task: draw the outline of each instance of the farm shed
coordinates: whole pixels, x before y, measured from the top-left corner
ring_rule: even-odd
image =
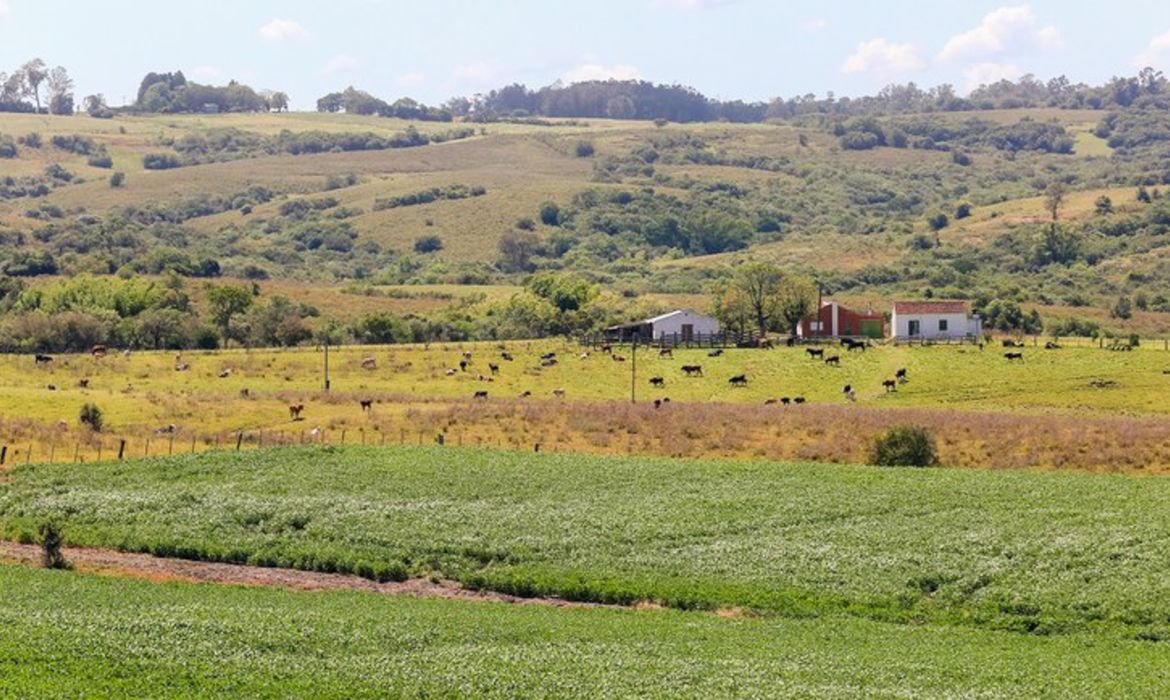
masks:
[[[824,301],[815,315],[811,315],[802,320],[797,328],[797,335],[802,338],[822,338],[861,337],[884,338],[885,320],[884,314],[870,312],[863,313],[850,310],[835,301]]]
[[[607,329],[607,336],[622,341],[637,339],[641,342],[647,342],[666,339],[681,342],[697,342],[709,339],[720,332],[719,320],[691,310],[677,310],[633,323],[614,326]]]
[[[895,301],[891,315],[891,338],[898,340],[917,339],[939,339],[977,337],[982,334],[982,326],[980,316],[971,314],[969,304],[964,301]]]

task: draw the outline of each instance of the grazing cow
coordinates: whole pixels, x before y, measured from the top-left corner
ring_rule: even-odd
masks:
[[[846,339],[846,342],[848,351],[858,350],[859,349],[864,352],[866,350],[867,344],[865,341],[858,341],[850,339]]]
[[[36,354],[35,357],[35,365],[47,364],[53,362],[53,358],[50,356],[42,354]]]
[[[249,388],[242,388],[239,393],[241,398],[250,398],[251,394]]]
[[[837,354],[824,358],[824,363],[827,365],[831,365],[840,366],[840,358]]]
[[[457,370],[453,368],[450,368],[445,371],[446,376],[453,376],[457,374]]]
[[[303,420],[302,415],[304,408],[304,404],[290,404],[288,407],[290,419],[294,421],[298,421]]]
[[[843,394],[847,400],[851,401],[855,401],[856,397],[855,392],[852,386],[848,384],[843,387]]]
[[[1048,350],[1057,350],[1061,348],[1059,344],[1054,341],[1047,341],[1044,347]]]
[[[625,356],[616,354],[611,355],[613,361],[618,362],[625,362],[626,360]]]
[[[658,387],[663,387],[665,382],[664,378],[660,376],[656,376],[649,379],[649,383],[653,386]]]
[[[1012,352],[1004,353],[1005,359],[1009,361],[1016,360],[1023,361],[1024,357],[1022,352]]]
[[[532,396],[532,392],[530,390],[526,390],[519,395],[519,398],[527,398]]]
[[[654,399],[653,404],[655,408],[656,409],[660,409],[663,404],[663,400],[661,399]]]
[[[579,355],[579,359],[581,360],[585,360],[589,359],[590,355],[590,351],[584,351]]]
[[[501,354],[501,358],[506,361],[510,362],[514,360],[513,356],[510,353],[506,352],[502,352]]]
[[[564,398],[566,393],[565,389],[561,388],[555,388],[552,393],[559,398]]]
[[[765,406],[773,405],[777,404],[777,400],[773,398],[769,398],[771,399],[766,399],[764,403]]]
[[[375,357],[368,356],[363,358],[361,362],[361,367],[366,370],[375,370],[377,365]]]
[[[79,380],[78,384],[79,388],[85,389],[88,388],[90,379],[84,378]]]
[[[673,354],[672,349],[668,348],[661,348],[659,351],[659,357],[662,358],[668,357],[673,358]]]
[[[684,365],[680,368],[686,376],[703,376],[703,371],[701,365]]]
[[[541,359],[544,360],[548,360],[553,359],[557,356],[555,352],[549,352],[542,355],[541,354]]]
[[[791,404],[791,399],[788,397],[781,397],[780,402],[782,405],[787,406]]]
[[[882,382],[883,387],[887,393],[897,391],[897,381],[893,379],[887,379]]]
[[[485,382],[492,382],[495,380],[491,377],[480,374],[477,377],[478,381]]]
[[[459,362],[459,367],[460,371],[466,371],[469,363],[466,359],[461,359]]]
[[[600,351],[604,354],[612,354],[612,345],[607,343],[600,346]]]
[[[723,349],[713,349],[706,355],[713,358],[722,356],[724,352]]]
[[[462,359],[467,361],[470,362],[472,358],[472,353],[469,351],[464,351],[462,354]]]
[[[908,382],[908,372],[906,368],[901,368],[896,371],[895,377],[900,383],[904,383]]]
[[[232,372],[233,371],[229,368],[223,370],[218,374],[219,378],[227,378],[231,376]]]
[[[820,348],[807,348],[806,352],[811,359],[822,358],[824,357],[824,350]]]
[[[189,363],[182,362],[175,364],[175,371],[189,371],[190,367]]]
[[[740,387],[748,385],[748,380],[746,374],[740,374],[731,377],[728,381],[732,386]]]
[[[541,361],[541,367],[550,367],[554,366],[559,362],[554,358],[546,358]]]
[[[372,400],[368,399],[360,399],[359,402],[362,412],[369,412],[372,407]]]
[[[794,404],[802,404],[806,403],[806,399],[803,397],[795,397],[793,400]]]
[[[488,367],[491,373],[491,374],[495,375],[499,374],[500,368],[498,364],[493,363],[489,363]]]
[[[473,396],[473,399],[480,400],[488,400],[488,392],[484,390],[480,391],[476,391]]]
[[[46,388],[50,391],[56,391],[57,389],[56,385],[52,384],[48,384]]]
[[[177,426],[174,424],[170,424],[159,428],[154,432],[161,435],[169,434],[173,434],[177,432]]]
[[[94,358],[98,358],[103,357],[107,354],[107,347],[104,345],[95,345],[90,349],[91,354]]]
[[[1013,339],[1004,339],[1002,342],[1003,347],[1008,348],[1023,347],[1024,345],[1022,341],[1017,341]]]

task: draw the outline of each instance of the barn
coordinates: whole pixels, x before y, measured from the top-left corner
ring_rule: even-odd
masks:
[[[797,336],[803,338],[871,337],[876,339],[884,337],[885,319],[884,314],[869,312],[858,312],[845,308],[835,301],[824,301],[817,314],[806,317],[797,327]]]
[[[972,314],[968,302],[962,301],[897,301],[893,304],[890,327],[892,338],[896,340],[925,339],[930,340],[960,338],[976,338],[982,335],[981,318],[976,314]]]
[[[706,341],[721,331],[718,319],[691,310],[681,309],[640,321],[611,327],[607,329],[607,337],[621,341],[628,341],[636,339],[641,342],[648,342],[662,340],[671,340],[677,342],[697,342]]]

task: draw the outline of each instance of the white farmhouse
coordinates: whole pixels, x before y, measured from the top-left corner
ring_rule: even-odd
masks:
[[[630,340],[636,337],[639,341],[647,342],[665,339],[680,342],[697,342],[709,340],[711,336],[720,333],[720,327],[717,319],[691,310],[681,309],[633,323],[610,327],[607,331],[610,336],[622,341]]]
[[[983,334],[980,316],[971,314],[969,304],[964,301],[895,301],[891,315],[890,328],[891,338],[897,340],[920,339],[929,340],[955,338],[979,337]]]

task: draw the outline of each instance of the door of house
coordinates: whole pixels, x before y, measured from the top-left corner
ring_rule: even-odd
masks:
[[[910,336],[921,336],[921,324],[920,320],[910,320],[908,323],[908,332]]]
[[[694,338],[694,328],[693,324],[682,324],[681,329],[681,337],[683,342],[692,342]]]

